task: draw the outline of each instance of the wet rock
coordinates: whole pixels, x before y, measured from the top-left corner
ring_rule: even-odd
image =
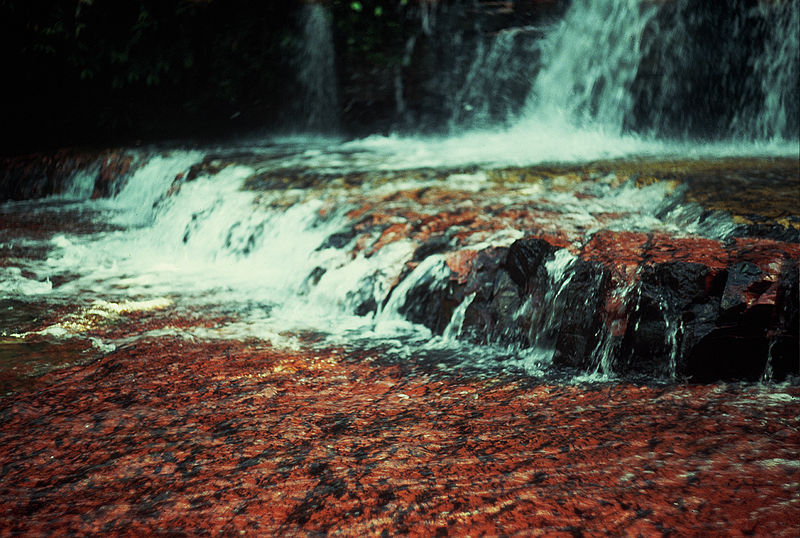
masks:
[[[621,374],[696,379],[756,379],[770,369],[777,380],[798,372],[796,265],[800,247],[793,239],[795,217],[789,190],[796,165],[781,159],[766,162],[737,159],[720,162],[595,163],[585,167],[536,167],[488,171],[492,190],[484,190],[480,198],[440,186],[395,192],[350,212],[357,238],[352,254],[370,256],[398,240],[418,245],[395,286],[412,276],[412,269],[434,255],[443,255],[449,274],[443,280],[423,279],[411,286],[400,312],[441,334],[458,305],[472,297],[463,319],[462,336],[481,343],[493,342],[552,348],[555,365]],[[648,188],[667,181],[669,193],[654,215],[666,222],[693,225],[694,234],[674,234],[663,231],[626,231],[613,224],[629,217],[623,212],[592,213],[595,232],[588,236],[580,219],[572,222],[553,203],[509,204],[509,192],[533,184],[544,191],[574,192],[577,203],[602,199],[602,188]],[[503,247],[486,247],[487,239],[507,228],[523,230],[528,235]],[[577,256],[559,275],[551,275],[547,265],[558,255],[565,261]],[[761,197],[759,202],[736,203],[740,185],[748,200]],[[747,229],[742,218],[758,224],[760,232],[748,233]],[[374,305],[364,304],[358,312],[371,312]],[[352,245],[347,231],[339,243]],[[738,187],[732,190],[723,185],[728,180]]]
[[[775,319],[768,333],[770,344],[769,357],[771,372],[775,379],[784,379],[789,375],[800,375],[800,357],[798,357],[800,346],[800,264],[796,259],[794,264],[786,264],[781,274],[777,297],[777,305]]]
[[[519,323],[516,315],[522,304],[522,296],[519,288],[507,271],[498,271],[494,282],[492,299],[489,305],[495,341],[514,342],[523,340],[525,334],[523,325]]]
[[[758,379],[764,372],[768,361],[777,380],[797,371],[797,270],[796,246],[747,242],[725,244],[700,238],[683,239],[622,232],[604,232],[593,237],[582,250],[582,255],[570,268],[565,282],[551,282],[543,264],[558,249],[541,239],[518,240],[508,248],[501,267],[486,262],[493,258],[478,254],[476,269],[469,272],[461,293],[473,290],[477,295],[467,311],[464,324],[476,341],[539,343],[551,341],[555,349],[553,358],[555,365],[591,369],[601,366],[617,373],[664,377],[685,376],[698,381],[721,379]],[[533,312],[539,307],[555,309],[551,325],[532,324],[531,313],[519,315],[525,301]],[[543,299],[555,286],[562,286],[557,302],[542,306]]]
[[[585,368],[593,367],[595,360],[595,351],[599,345],[604,323],[603,306],[610,282],[610,274],[597,262],[578,259],[572,268],[572,273],[563,295],[561,320],[558,326],[553,360],[556,365]]]
[[[718,314],[720,297],[714,283],[715,273],[704,264],[683,262],[668,262],[660,264],[642,267],[638,286],[633,298],[633,310],[630,322],[633,329],[626,332],[623,345],[615,367],[622,371],[643,374],[654,373],[667,376],[684,367],[681,363],[686,349],[691,349],[714,328],[714,322]]]
[[[451,281],[443,282],[431,273],[427,273],[414,283],[413,287],[407,291],[402,305],[398,308],[398,312],[411,321],[426,326],[436,334],[441,334],[448,324],[456,304]]]
[[[762,378],[782,380],[788,376],[800,374],[800,354],[798,344],[798,260],[783,260],[782,268],[778,273],[766,274],[751,262],[736,263],[730,269],[720,307],[720,312],[713,329],[692,348],[687,350],[686,369],[692,379],[703,382],[719,379],[744,380],[755,380]]]
[[[434,237],[423,243],[415,250],[412,261],[418,262],[426,258],[430,255],[442,252],[448,250],[451,246],[451,240],[445,236],[440,236],[438,237]]]
[[[77,173],[89,173],[93,178],[92,198],[107,197],[116,194],[135,168],[134,156],[123,150],[113,149],[98,151],[65,149],[45,154],[32,154],[0,159],[0,201],[34,199],[62,193],[69,188],[70,183]]]
[[[330,248],[338,249],[343,248],[353,240],[357,234],[356,230],[351,228],[345,231],[335,233],[326,238],[318,248],[318,250],[322,250]]]
[[[544,268],[543,264],[546,259],[552,256],[556,249],[544,239],[533,238],[516,241],[510,246],[504,267],[511,279],[523,290],[528,290],[535,280],[540,279]]]
[[[762,288],[765,283],[761,269],[753,263],[747,262],[742,262],[736,264],[730,269],[721,301],[720,307],[723,314],[733,318],[738,312],[745,310],[748,306],[750,291],[754,288]]]
[[[92,199],[101,198],[106,198],[118,194],[121,189],[135,168],[134,159],[132,155],[127,154],[122,151],[112,151],[103,157],[96,177],[92,194]]]

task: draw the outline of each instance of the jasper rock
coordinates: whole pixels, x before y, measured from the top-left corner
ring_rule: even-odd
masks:
[[[719,306],[719,284],[715,281],[716,273],[703,264],[683,262],[668,262],[642,268],[631,320],[632,329],[626,332],[617,367],[624,371],[644,374],[649,373],[670,374],[669,368],[681,370],[684,351],[696,345],[699,340],[713,330]]]
[[[798,372],[798,280],[797,245],[742,242],[723,243],[699,238],[682,239],[625,232],[602,232],[590,240],[559,281],[553,281],[545,266],[560,249],[541,238],[520,239],[507,248],[486,250],[475,255],[466,276],[453,274],[446,286],[423,282],[409,294],[404,314],[441,334],[457,304],[470,293],[476,293],[464,318],[464,333],[475,342],[501,342],[552,347],[555,366],[592,370],[600,367],[619,374],[687,378],[701,382],[720,379],[757,380],[769,366],[776,380]]]
[[[423,279],[407,292],[403,304],[398,308],[398,312],[411,321],[424,325],[430,329],[436,334],[441,334],[449,322],[450,316],[455,306],[447,286],[442,286],[441,282],[432,277]]]
[[[550,275],[548,264],[567,247],[555,240],[534,236],[515,241],[508,247],[491,247],[479,251],[451,250],[453,243],[443,235],[431,236],[416,249],[413,265],[443,251],[450,274],[443,282],[431,274],[419,278],[407,292],[399,312],[412,321],[423,324],[439,335],[445,330],[457,306],[473,295],[464,315],[462,336],[478,343],[504,343],[553,349],[553,363],[557,366],[625,375],[685,378],[702,382],[721,379],[754,380],[768,374],[779,380],[798,372],[798,261],[800,245],[760,239],[734,239],[724,242],[703,238],[602,230],[588,239],[574,259],[562,268],[563,274]]]
[[[730,316],[734,316],[736,312],[729,312],[736,310],[745,310],[748,306],[748,296],[754,288],[762,288],[765,284],[769,285],[764,281],[761,269],[753,263],[744,261],[736,264],[729,271],[726,284],[721,301],[720,307],[723,313],[729,313]]]
[[[800,371],[800,308],[798,304],[800,300],[800,265],[796,259],[794,264],[787,264],[782,270],[777,296],[777,306],[774,320],[768,332],[767,336],[770,341],[769,358],[771,362],[770,366],[775,379],[783,379],[790,375],[797,375]]]

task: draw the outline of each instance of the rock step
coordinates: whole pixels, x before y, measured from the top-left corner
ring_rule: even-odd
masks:
[[[562,274],[553,275],[547,267],[565,247],[547,236],[533,236],[518,240],[510,246],[448,253],[446,257],[451,273],[446,287],[423,282],[409,292],[401,313],[441,334],[457,305],[471,294],[475,294],[464,316],[464,336],[477,342],[499,342],[552,347],[554,364],[581,369],[603,368],[614,374],[683,378],[704,382],[714,380],[757,380],[768,371],[776,380],[800,373],[798,350],[798,273],[800,269],[800,244],[739,238],[724,242],[700,238],[677,238],[662,234],[602,231],[590,237]]]

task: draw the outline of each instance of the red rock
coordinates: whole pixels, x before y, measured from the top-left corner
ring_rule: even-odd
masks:
[[[446,263],[453,274],[452,278],[460,284],[465,284],[473,268],[473,262],[478,255],[478,251],[470,250],[459,250],[448,254],[445,258]]]
[[[791,503],[798,490],[794,482],[800,390],[728,386],[643,387],[625,384],[592,388],[570,385],[533,384],[511,376],[482,379],[436,375],[412,363],[381,365],[336,349],[288,353],[257,344],[234,342],[195,342],[163,337],[115,352],[92,364],[56,372],[49,388],[0,398],[0,468],[0,533],[94,533],[151,534],[155,532],[277,534],[296,533],[423,534],[611,533],[728,533],[732,529],[750,529],[759,534],[798,533],[800,524]]]

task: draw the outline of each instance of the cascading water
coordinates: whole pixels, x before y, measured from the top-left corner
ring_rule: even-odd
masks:
[[[755,139],[796,139],[798,135],[798,58],[799,8],[796,2],[760,2],[754,7],[744,1],[730,0],[709,4],[683,0],[662,6],[650,22],[639,62],[643,69],[633,91],[637,107],[628,123],[637,129],[657,135]]]
[[[104,289],[102,299],[160,300],[185,287],[184,301],[240,302],[255,306],[236,315],[275,334],[300,328],[341,334],[355,330],[378,336],[403,333],[433,338],[438,331],[446,345],[480,332],[478,342],[506,345],[505,336],[535,348],[544,363],[565,351],[554,349],[583,329],[594,331],[579,350],[600,373],[611,374],[617,355],[646,348],[641,342],[625,342],[625,321],[639,322],[635,312],[637,283],[628,281],[609,287],[602,272],[585,272],[582,283],[577,276],[581,247],[601,230],[693,234],[717,241],[728,240],[740,226],[724,213],[710,213],[698,205],[670,205],[671,188],[667,181],[643,188],[615,184],[616,176],[582,172],[580,182],[568,175],[549,184],[513,187],[511,194],[492,191],[498,169],[547,161],[584,161],[607,157],[670,155],[694,147],[624,134],[637,110],[649,62],[660,62],[674,69],[692,55],[673,46],[692,32],[689,0],[667,5],[619,0],[575,0],[563,19],[538,42],[529,40],[540,31],[531,27],[502,30],[470,62],[456,68],[466,72],[467,83],[456,96],[452,125],[490,123],[494,117],[507,118],[512,105],[497,107],[491,100],[505,83],[528,71],[532,85],[523,116],[507,132],[478,131],[447,139],[376,137],[339,144],[300,138],[244,150],[253,152],[252,160],[226,168],[200,151],[149,155],[112,200],[86,203],[108,223],[123,229],[80,240],[64,233],[53,239],[51,260],[32,269],[7,271],[12,288],[57,295]],[[553,228],[573,229],[572,246],[558,251],[548,263],[535,293],[510,316],[529,330],[526,334],[503,334],[474,313],[496,298],[454,285],[452,250],[504,248],[532,230],[561,233]],[[743,130],[774,138],[791,126],[791,70],[797,51],[789,35],[798,15],[795,5],[761,6],[747,16],[773,19],[784,41],[770,37],[750,65],[766,82],[752,123],[745,107],[735,119]],[[551,215],[533,223],[507,223],[473,241],[437,228],[437,247],[428,255],[418,254],[421,239],[394,240],[432,218],[449,212],[441,207],[428,215],[423,199],[442,185],[461,194],[451,202],[462,210],[473,205],[486,212],[525,200],[515,211]],[[335,127],[335,88],[329,18],[322,3],[303,6],[306,33],[301,78],[306,89],[308,128],[317,131]],[[665,328],[667,375],[675,377],[685,334],[682,303],[658,303],[651,326]],[[92,194],[92,168],[65,188],[64,197],[86,199]],[[426,39],[436,39],[447,11],[428,5]],[[398,174],[399,182],[349,184],[367,170]],[[325,177],[297,189],[276,179],[298,172]],[[442,178],[398,170],[425,167],[435,169],[476,166],[476,173],[445,171]],[[445,297],[439,311],[446,319],[429,320],[430,296]],[[677,12],[687,23],[665,31],[661,25]],[[384,204],[387,213],[358,217],[373,204]],[[248,190],[265,177],[283,187]],[[571,325],[563,320],[583,311],[596,311]],[[52,283],[69,274],[83,275],[55,288]],[[792,141],[765,152],[783,156]],[[405,57],[410,61],[416,38],[409,39]],[[525,65],[529,57],[542,55],[536,66]],[[682,81],[662,81],[668,92]],[[711,145],[708,154],[719,157],[719,146]],[[754,151],[737,144],[735,152]],[[407,106],[400,94],[397,107]]]
[[[501,30],[490,39],[488,44],[480,40],[470,67],[462,84],[455,91],[454,102],[449,120],[449,131],[454,132],[465,127],[477,128],[509,121],[519,112],[520,97],[529,91],[529,69],[537,62],[539,54],[539,45],[536,39],[539,29],[532,27],[519,27]]]
[[[759,10],[767,30],[768,36],[763,55],[757,56],[754,61],[754,79],[761,82],[761,106],[745,125],[745,130],[760,138],[780,137],[789,138],[797,137],[800,130],[800,91],[798,81],[800,77],[800,7],[797,2],[785,1],[759,4]]]
[[[536,78],[525,111],[527,117],[544,117],[544,122],[567,122],[579,127],[598,126],[614,134],[620,133],[633,105],[630,89],[637,74],[645,29],[657,10],[655,6],[648,6],[636,0],[575,0],[559,25],[543,39],[541,69]]]
[[[403,97],[402,113],[416,107],[424,126],[426,117],[444,111],[449,133],[515,124],[514,135],[548,129],[561,135],[571,129],[619,136],[629,132],[648,140],[714,139],[718,140],[797,141],[799,124],[798,59],[799,9],[796,2],[748,2],[744,0],[727,0],[710,4],[693,0],[654,2],[635,0],[574,0],[560,21],[543,27],[518,26],[487,34],[478,22],[469,30],[457,22],[463,11],[425,6],[420,15],[425,41],[411,45],[419,48],[417,70],[434,67],[435,74],[414,95]],[[438,58],[446,49],[448,62]]]
[[[450,136],[376,136],[344,142],[318,135],[337,126],[328,19],[322,4],[305,5],[306,28],[305,127],[312,135],[228,142],[215,147],[78,150],[0,160],[0,535],[117,533],[304,534],[724,534],[735,528],[766,535],[798,535],[798,483],[800,214],[797,201],[797,2],[756,2],[738,22],[772,20],[776,36],[753,34],[752,58],[727,74],[725,63],[742,55],[724,42],[698,74],[686,67],[697,60],[695,32],[740,2],[575,0],[563,21],[549,29],[513,28],[480,37],[476,55],[448,56],[477,42],[446,35],[449,2],[420,1],[423,30],[407,39],[400,69],[382,81],[386,106],[416,122],[415,85],[401,76],[419,68],[415,46],[444,43],[439,61],[455,63],[430,90],[458,90],[427,103],[451,129]],[[462,4],[507,12],[523,2],[470,2]],[[736,83],[717,100],[705,90],[718,81]],[[329,3],[335,9],[364,8],[360,2]]]
[[[798,139],[798,6],[796,2],[762,2],[753,10],[743,1],[731,0],[711,5],[690,0],[663,3],[628,0],[574,1],[561,23],[542,41],[542,62],[529,97],[524,121],[544,118],[549,122],[567,122],[583,128],[601,128],[614,135],[630,130],[653,136],[770,139]]]
[[[302,101],[301,112],[303,119],[303,128],[312,132],[330,133],[336,131],[339,126],[339,111],[338,84],[336,75],[333,39],[329,12],[323,3],[312,2],[304,4],[301,15],[302,32],[298,62],[298,76],[302,91]]]

